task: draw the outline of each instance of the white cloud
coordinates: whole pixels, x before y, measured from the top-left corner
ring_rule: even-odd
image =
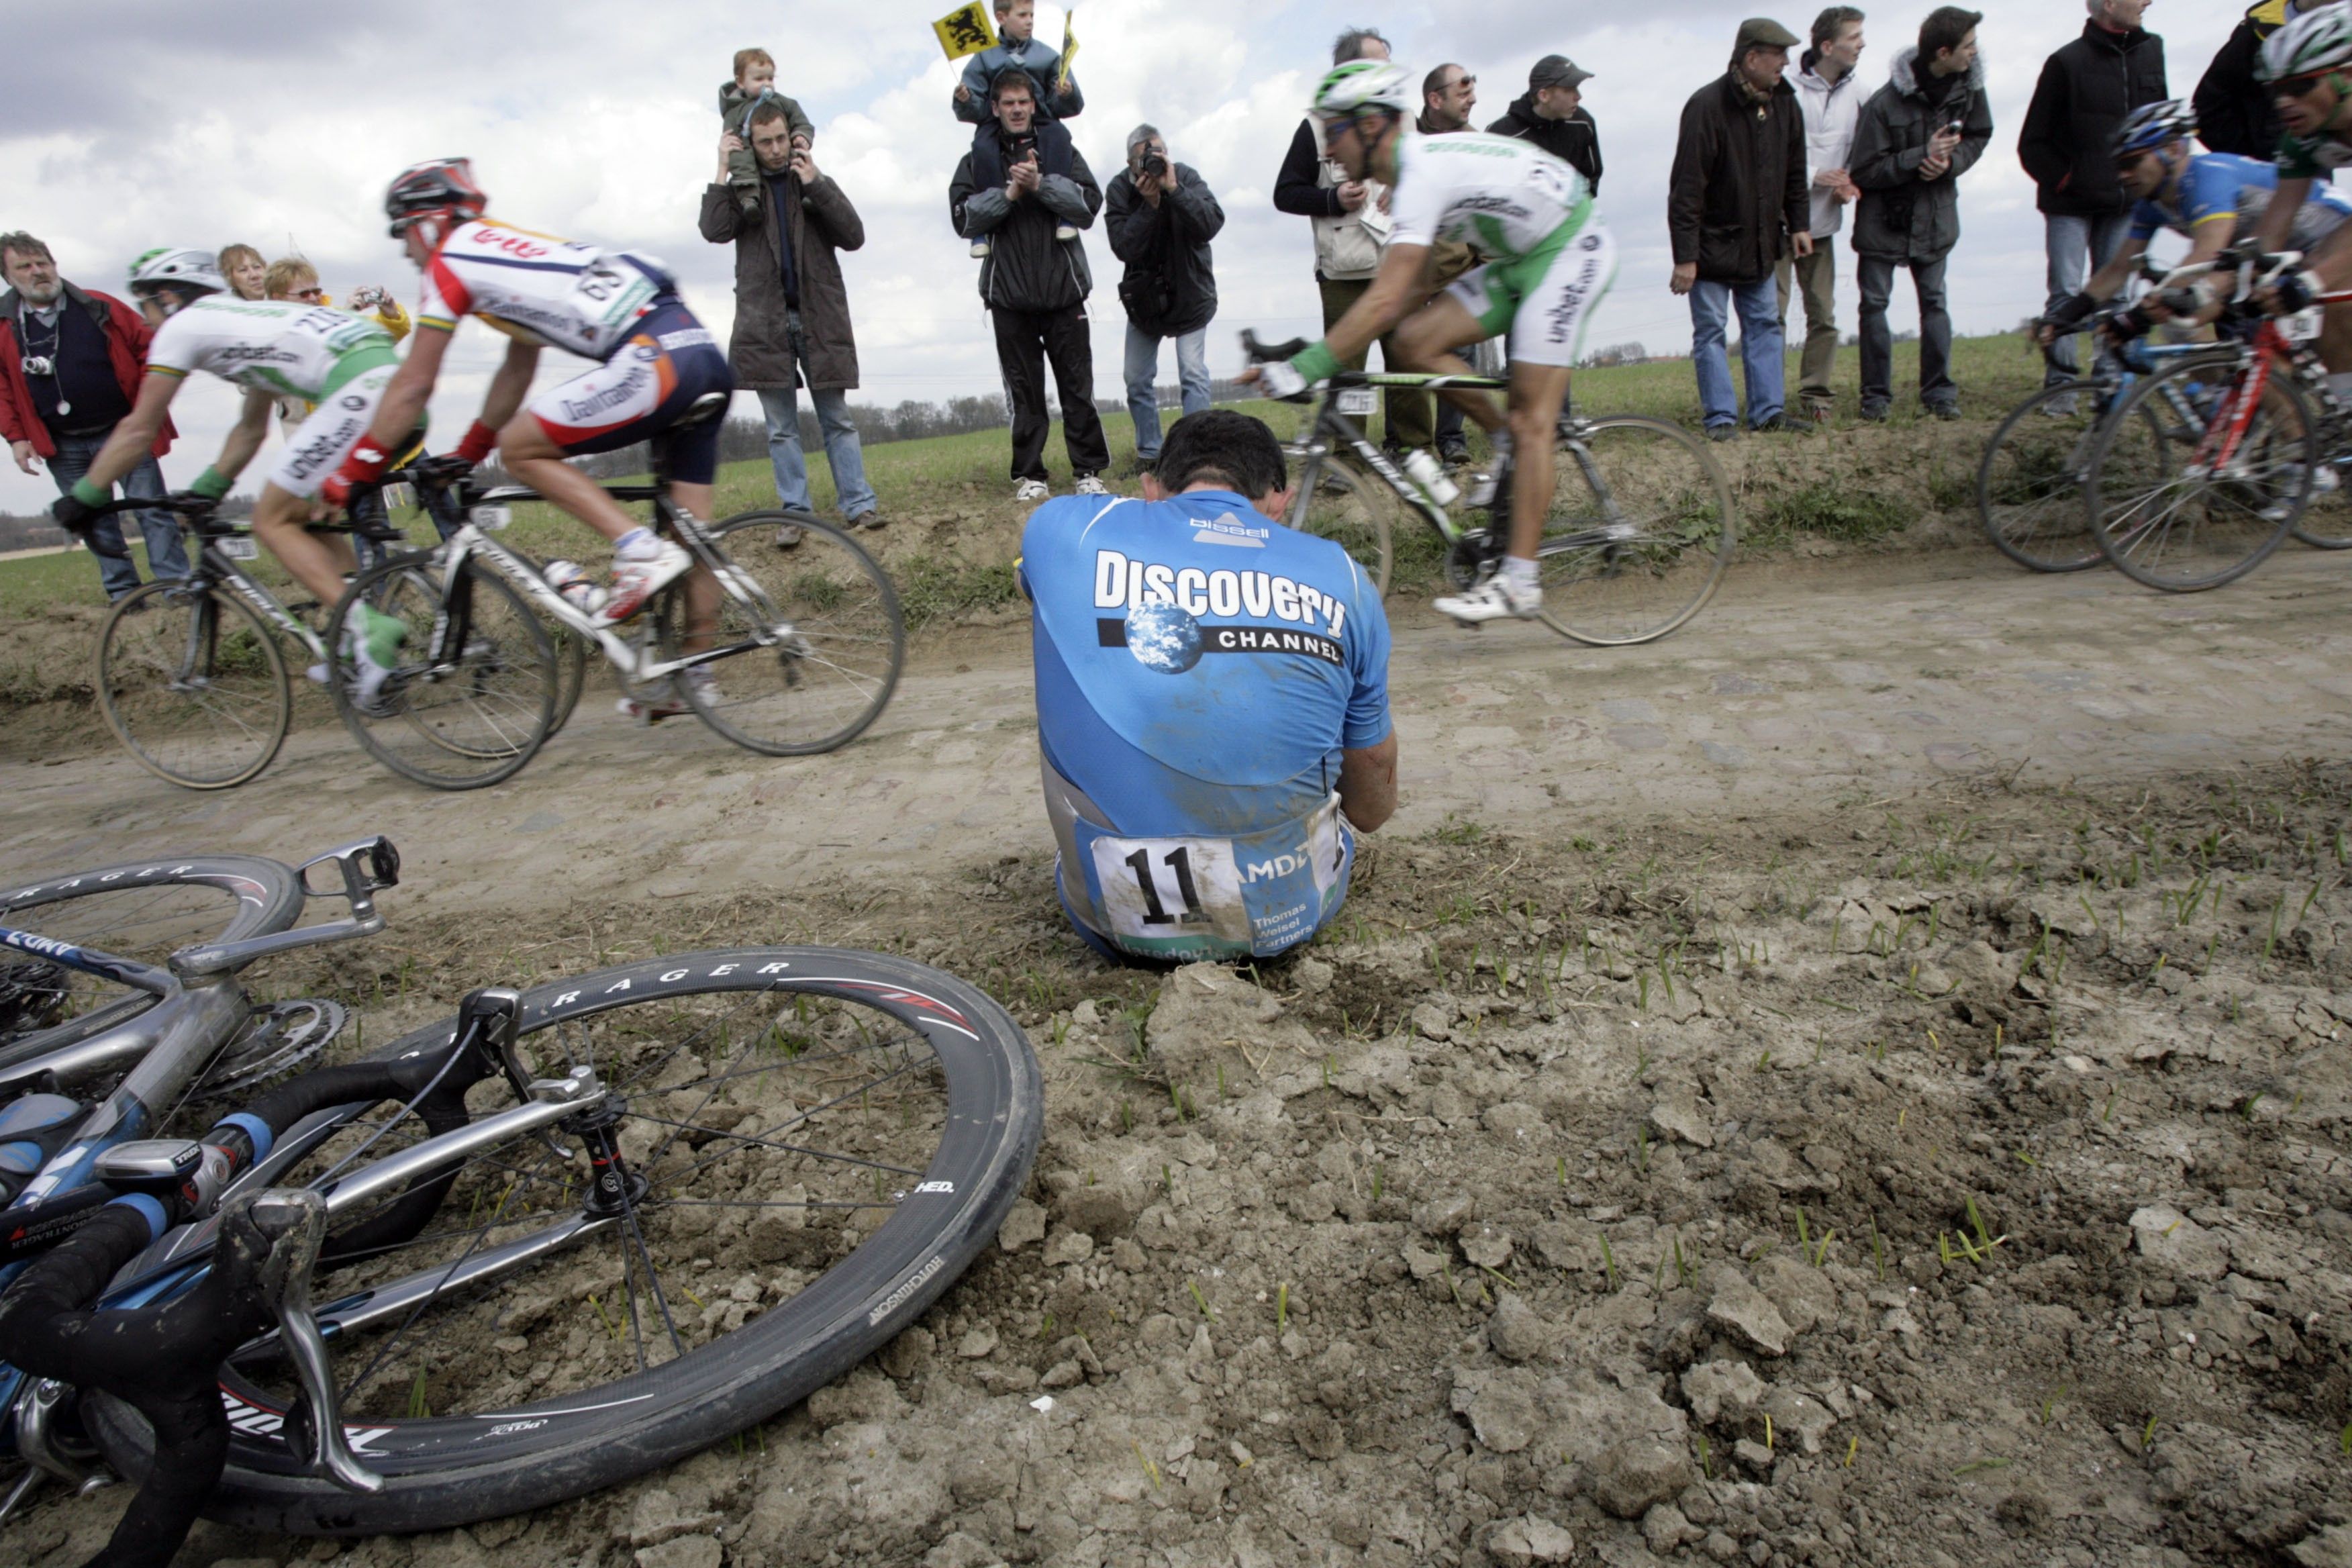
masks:
[[[676,268],[695,310],[721,332],[731,323],[731,256],[694,232],[699,195],[715,163],[715,92],[738,46],[764,43],[819,127],[817,156],[865,216],[868,243],[844,262],[865,374],[861,400],[882,404],[995,389],[998,375],[971,262],[947,217],[947,182],[971,135],[947,109],[958,68],[940,58],[928,26],[945,0],[876,5],[818,0],[751,24],[710,3],[649,7],[625,0],[512,0],[497,7],[424,0],[397,10],[253,0],[229,13],[144,0],[107,0],[10,18],[10,111],[0,148],[9,172],[0,225],[42,234],[75,280],[113,291],[128,258],[153,244],[252,242],[272,256],[299,245],[335,291],[380,281],[412,298],[415,274],[384,234],[378,202],[384,179],[417,157],[472,155],[502,217],[534,227],[650,250]],[[1619,284],[1594,325],[1596,342],[1639,339],[1660,350],[1686,342],[1687,314],[1665,290],[1664,184],[1682,101],[1716,71],[1752,0],[1685,0],[1580,21],[1548,0],[1391,10],[1331,0],[1080,0],[1077,70],[1089,107],[1072,130],[1100,181],[1117,172],[1128,129],[1150,120],[1216,190],[1229,218],[1216,247],[1222,307],[1210,346],[1219,374],[1238,368],[1234,334],[1247,324],[1284,337],[1319,325],[1307,224],[1270,210],[1271,184],[1335,32],[1350,20],[1378,21],[1415,69],[1454,58],[1480,75],[1480,122],[1502,112],[1538,55],[1562,51],[1598,74],[1586,89],[1609,162],[1600,205],[1625,250]],[[2004,328],[2039,306],[2042,287],[2039,219],[2013,142],[2042,57],[2081,28],[2077,7],[1992,0],[1982,27],[1997,131],[1991,150],[1961,187],[1965,236],[1952,300],[1963,331]],[[2239,13],[2238,7],[2158,5],[2148,19],[2166,35],[2173,89],[2185,97]],[[165,472],[182,483],[212,457],[236,400],[225,385],[196,384],[174,410],[185,433]],[[1095,272],[1096,394],[1117,395],[1123,323],[1113,287],[1118,269],[1098,225],[1085,239]],[[488,333],[463,329],[434,416],[444,432],[464,427],[498,354]],[[1874,88],[1927,6],[1874,16],[1863,72]],[[9,468],[0,477],[0,510],[34,510],[53,492]],[[580,363],[549,353],[542,376],[576,374]],[[1063,13],[1046,6],[1038,31],[1058,40]]]

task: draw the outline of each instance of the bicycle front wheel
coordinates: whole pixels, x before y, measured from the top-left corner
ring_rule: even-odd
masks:
[[[1289,527],[1338,542],[1374,582],[1382,596],[1389,588],[1393,564],[1392,519],[1399,506],[1392,494],[1375,478],[1327,457],[1301,472],[1299,489],[1286,521]]]
[[[903,666],[906,634],[895,586],[878,564],[848,535],[803,513],[761,510],[730,519],[712,529],[731,579],[719,595],[707,638],[696,629],[698,572],[665,595],[656,609],[656,640],[666,660],[709,647],[734,651],[704,666],[709,680],[681,680],[684,695],[708,725],[738,744],[770,756],[830,752],[861,734],[887,706]]]
[[[1541,616],[1556,632],[1597,647],[1641,644],[1664,637],[1685,624],[1706,605],[1719,584],[1737,542],[1736,513],[1728,480],[1703,441],[1673,422],[1634,415],[1595,419],[1557,450],[1554,492],[1538,555],[1544,596]]]
[[[237,941],[288,930],[302,911],[303,893],[296,872],[277,861],[245,856],[177,856],[119,864],[0,889],[0,922],[55,940],[157,965],[182,947]],[[13,951],[0,957],[0,1069],[110,1029],[155,1005],[154,995]]]
[[[215,1503],[222,1517],[261,1529],[340,1534],[441,1529],[562,1501],[646,1472],[766,1419],[837,1377],[916,1321],[991,1241],[1030,1173],[1042,1128],[1042,1079],[1024,1034],[976,988],[921,964],[869,952],[803,948],[695,952],[600,971],[527,992],[516,1050],[527,1073],[546,1078],[590,1066],[609,1093],[591,1129],[570,1125],[480,1148],[445,1181],[433,1215],[408,1215],[404,1236],[352,1239],[380,1215],[340,1215],[314,1294],[363,1461],[386,1479],[382,1492],[356,1496],[300,1472],[268,1421],[238,1421]],[[342,1128],[268,1178],[276,1186],[320,1183],[366,1139],[378,1160],[416,1142],[418,1117],[389,1102],[348,1115]],[[266,1338],[223,1369],[224,1396],[257,1412],[287,1411],[293,1382]],[[138,1425],[110,1401],[94,1401],[93,1427],[126,1474],[147,1468]],[[505,1080],[493,1077],[464,1099],[477,1118],[515,1103]],[[385,1055],[448,1046],[454,1019],[398,1041]],[[609,1135],[619,1160],[592,1168],[587,1140]]]
[[[535,612],[507,583],[470,561],[444,586],[442,568],[412,554],[359,574],[333,612],[326,640],[335,651],[334,699],[348,729],[371,754],[400,774],[436,789],[462,790],[496,784],[524,767],[551,731],[560,683],[557,654]],[[394,670],[370,700],[362,700],[359,665],[345,648],[347,626],[361,601],[404,626]]]
[[[283,657],[272,630],[249,605],[216,585],[195,578],[152,583],[118,601],[100,631],[95,680],[106,722],[138,763],[158,776],[189,789],[230,788],[257,776],[278,754],[291,723],[292,694]]]
[[[2116,387],[2109,382],[2084,380],[2043,387],[2009,414],[1987,447],[1977,478],[1977,502],[1980,522],[1990,543],[2011,561],[2039,573],[2068,573],[2095,566],[2104,560],[2086,521],[2084,489],[2100,424]]]
[[[2252,373],[2220,376],[2210,363],[2183,362],[2137,383],[2097,437],[2086,492],[2086,516],[2103,554],[2124,574],[2146,586],[2170,592],[2204,591],[2236,581],[2271,554],[2284,539],[2313,490],[2319,440],[2306,402],[2290,376],[2268,376],[2258,404],[2245,407]],[[2232,438],[2229,432],[2242,418],[2244,428]]]

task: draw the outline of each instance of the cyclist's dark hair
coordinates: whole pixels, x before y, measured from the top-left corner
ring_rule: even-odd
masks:
[[[1865,20],[1864,13],[1861,9],[1848,5],[1832,5],[1822,10],[1811,24],[1811,43],[1817,50],[1834,41],[1847,26]]]
[[[1027,90],[1034,101],[1043,101],[1036,79],[1025,69],[1017,66],[1009,66],[993,77],[990,86],[990,102],[994,103],[1009,87],[1018,87]]]
[[[1982,13],[1969,11],[1956,6],[1945,5],[1931,12],[1922,23],[1918,38],[1918,57],[1922,66],[1932,65],[1941,51],[1958,47],[1982,19]]]
[[[1168,428],[1154,471],[1160,489],[1172,495],[1205,480],[1221,483],[1255,502],[1283,487],[1287,479],[1286,463],[1279,442],[1264,421],[1231,409],[1211,409],[1182,416]]]
[[[1362,46],[1369,40],[1385,45],[1389,42],[1376,27],[1350,27],[1339,33],[1335,40],[1332,52],[1332,63],[1334,68],[1365,57]]]

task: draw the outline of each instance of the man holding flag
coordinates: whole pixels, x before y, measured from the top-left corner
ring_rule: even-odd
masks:
[[[1066,9],[1065,48],[1060,53],[1034,37],[1035,0],[993,0],[997,41],[973,51],[965,47],[976,35],[985,37],[985,27],[976,27],[979,0],[934,25],[951,58],[971,55],[952,100],[957,119],[977,126],[991,119],[990,86],[1007,67],[1019,67],[1042,87],[1035,112],[1040,120],[1059,121],[1077,116],[1084,110],[1084,98],[1069,71],[1069,58],[1076,52]]]

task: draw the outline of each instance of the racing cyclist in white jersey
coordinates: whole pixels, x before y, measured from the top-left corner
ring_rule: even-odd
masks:
[[[251,301],[234,297],[209,251],[166,247],[146,252],[131,266],[128,287],[155,332],[133,411],[117,425],[87,474],[52,510],[68,530],[78,530],[108,497],[110,486],[144,458],[187,375],[205,371],[245,389],[242,412],[217,458],[188,488],[207,500],[221,500],[266,439],[271,415],[279,397],[299,397],[317,407],[292,433],[254,509],[252,533],[324,607],[338,603],[355,563],[345,536],[314,534],[308,530],[322,484],[368,430],[398,363],[393,342],[380,323],[345,311],[294,301]],[[363,700],[372,699],[405,630],[400,620],[360,605],[354,645]]]
[[[381,475],[427,403],[458,321],[473,315],[511,340],[478,417],[452,454],[465,463],[478,463],[497,448],[512,476],[614,542],[614,579],[599,617],[610,624],[634,616],[656,592],[693,567],[689,553],[635,521],[598,484],[563,461],[567,456],[621,449],[665,434],[707,394],[731,394],[734,381],[724,354],[684,305],[667,269],[648,256],[580,244],[483,218],[488,200],[463,158],[419,163],[394,178],[385,200],[392,230],[425,277],[411,344],[366,439],[343,463],[325,492],[332,501]],[[677,432],[669,450],[670,497],[681,510],[707,519],[711,504],[720,422],[709,419]],[[586,373],[531,397],[530,391],[541,349],[555,346],[597,363]],[[688,585],[695,626],[708,626],[719,594],[705,573]]]
[[[1475,374],[1455,350],[1507,331],[1511,372],[1505,410],[1482,392],[1441,391],[1486,431],[1495,448],[1498,503],[1507,485],[1508,550],[1499,570],[1465,592],[1435,599],[1433,608],[1465,625],[1536,615],[1542,600],[1536,555],[1554,483],[1553,437],[1590,313],[1615,277],[1616,243],[1594,216],[1589,185],[1572,167],[1521,140],[1483,134],[1415,135],[1404,127],[1413,96],[1405,70],[1384,61],[1359,60],[1337,67],[1319,84],[1311,111],[1321,125],[1326,152],[1355,180],[1376,179],[1391,186],[1392,232],[1371,286],[1319,342],[1292,359],[1244,373],[1273,396],[1295,396],[1394,328],[1401,358],[1419,371],[1465,376]],[[1465,238],[1491,258],[1431,300],[1430,257],[1435,240]]]

